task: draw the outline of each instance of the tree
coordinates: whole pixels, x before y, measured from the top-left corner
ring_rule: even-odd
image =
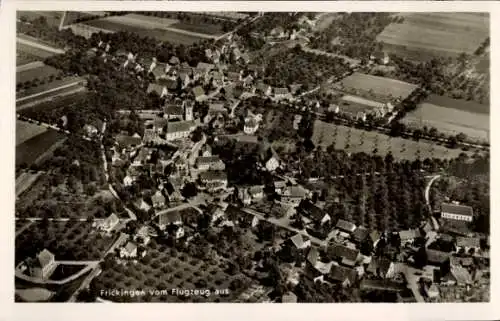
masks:
[[[188,182],[183,188],[181,192],[182,196],[183,196],[186,198],[190,198],[196,196],[198,192],[198,190],[195,184],[191,182]]]

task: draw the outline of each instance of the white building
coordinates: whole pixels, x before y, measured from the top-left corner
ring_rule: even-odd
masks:
[[[441,218],[446,219],[464,221],[468,222],[472,222],[473,218],[473,211],[472,207],[468,206],[459,205],[446,203],[441,204]]]

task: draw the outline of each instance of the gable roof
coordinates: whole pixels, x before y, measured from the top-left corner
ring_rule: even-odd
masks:
[[[43,268],[49,265],[54,259],[54,254],[53,254],[49,251],[46,248],[37,255],[38,260],[38,264],[39,262],[41,268]]]
[[[369,272],[373,274],[378,274],[378,271],[384,275],[386,275],[389,270],[390,267],[392,262],[389,259],[385,258],[373,258],[370,263],[367,269],[367,272]]]
[[[176,90],[178,86],[178,83],[176,79],[168,78],[162,78],[157,81],[158,85],[164,86],[165,87],[170,90]]]
[[[195,96],[195,97],[199,97],[205,95],[205,91],[204,90],[201,86],[197,86],[192,89],[192,91]]]
[[[411,230],[407,230],[399,231],[399,234],[401,241],[405,241],[413,239],[421,236],[419,230],[415,229],[409,229]]]
[[[210,64],[202,62],[199,62],[196,68],[196,69],[203,70],[206,72],[211,70],[215,67],[214,64]]]
[[[175,122],[168,122],[166,133],[185,132],[190,131],[190,129],[194,126],[194,122],[192,121],[179,121]]]
[[[349,261],[354,262],[356,261],[359,254],[359,250],[350,248],[344,245],[340,244],[335,244],[329,248],[329,251],[334,257],[348,260]]]
[[[305,199],[303,199],[299,204],[299,205],[298,209],[304,214],[316,220],[322,220],[326,214],[322,209],[315,205],[309,200]]]
[[[217,163],[221,161],[222,160],[218,157],[220,156],[199,156],[196,161],[197,165],[208,165]]]
[[[355,241],[360,242],[364,241],[365,239],[369,237],[370,231],[366,228],[362,226],[360,226],[356,228],[357,229],[353,232],[352,237],[353,237]]]
[[[142,141],[140,137],[135,137],[127,135],[118,134],[116,137],[116,140],[121,147],[134,147],[140,145]]]
[[[352,223],[342,219],[339,219],[336,225],[336,228],[350,233],[354,232],[356,228],[355,224]]]
[[[169,61],[169,63],[174,65],[179,64],[180,64],[180,61],[178,57],[174,56],[172,56]]]
[[[457,237],[456,242],[457,247],[480,247],[480,239],[476,237]]]
[[[158,220],[159,218],[159,225],[168,225],[172,223],[178,222],[182,222],[182,218],[179,211],[175,210],[171,210],[173,211],[170,211],[163,213],[160,214]]]
[[[130,254],[134,252],[136,249],[137,251],[137,245],[134,243],[129,241],[124,248],[126,252],[128,252]]]
[[[297,249],[298,248],[302,248],[304,245],[305,244],[303,236],[301,234],[297,234],[293,236],[290,239]]]
[[[307,261],[313,265],[314,265],[318,262],[319,258],[319,251],[317,248],[313,247],[311,247],[307,256]]]
[[[452,256],[451,255],[450,260],[451,265],[460,265],[466,267],[470,266],[474,264],[474,261],[472,257],[464,257]]]
[[[111,214],[111,215],[107,217],[104,221],[105,224],[113,225],[118,223],[119,221],[119,220],[118,216],[114,213]]]
[[[472,217],[473,215],[473,211],[472,207],[468,206],[452,204],[448,203],[442,203],[441,206],[441,212],[442,212],[459,215],[468,216]]]
[[[459,284],[468,284],[472,283],[472,278],[469,272],[464,267],[458,266],[451,266],[450,271],[451,274]]]
[[[184,110],[182,104],[174,103],[166,103],[164,107],[164,113],[170,115],[182,115],[184,114]]]
[[[274,90],[274,94],[277,95],[285,95],[289,94],[289,92],[288,88],[275,88]]]
[[[357,272],[353,269],[345,267],[334,265],[331,269],[329,276],[331,279],[336,281],[343,282],[347,280],[352,284],[356,281]]]
[[[445,262],[449,259],[451,255],[448,253],[436,250],[431,249],[427,249],[426,251],[427,255],[427,261],[430,263],[441,264]]]

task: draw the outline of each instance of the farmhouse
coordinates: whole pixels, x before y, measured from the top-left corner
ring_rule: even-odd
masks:
[[[248,116],[250,117],[245,118],[244,129],[245,134],[249,134],[250,135],[254,134],[257,130],[259,126],[258,122],[254,117]]]
[[[201,86],[194,87],[192,91],[196,101],[198,101],[198,102],[206,100],[207,97],[204,90]]]
[[[99,230],[100,229],[108,233],[114,230],[114,228],[118,225],[119,221],[119,220],[118,216],[114,213],[111,214],[111,215],[104,220],[103,220],[99,226]]]
[[[399,231],[399,235],[402,247],[403,246],[407,244],[412,244],[416,238],[421,236],[419,230],[413,229],[408,229],[410,230],[405,230]]]
[[[202,173],[201,172],[200,177],[201,181],[209,187],[213,187],[224,188],[227,186],[227,174],[223,171],[206,171]]]
[[[158,216],[158,227],[162,230],[164,230],[167,226],[172,224],[175,225],[182,225],[183,223],[182,218],[179,211],[173,210],[170,211],[161,213]]]
[[[389,259],[383,258],[376,258],[372,259],[366,271],[376,276],[384,278],[391,278],[394,274],[394,264]]]
[[[122,247],[120,250],[120,257],[123,258],[135,258],[137,255],[137,246],[135,243],[131,242],[127,242],[126,246]]]
[[[337,229],[344,232],[349,233],[349,234],[354,232],[356,229],[356,225],[350,222],[346,221],[342,219],[339,219],[335,227]]]
[[[163,109],[164,113],[164,118],[169,119],[183,119],[184,115],[184,109],[182,103],[166,103]]]
[[[166,133],[166,137],[167,141],[186,138],[189,137],[190,133],[196,128],[196,126],[195,122],[191,121],[179,121],[177,122],[168,122],[167,124]]]
[[[310,240],[305,241],[302,235],[301,234],[297,234],[293,236],[290,239],[293,245],[298,249],[305,249],[311,246],[311,244]]]
[[[336,260],[343,265],[351,267],[355,266],[356,263],[359,255],[359,251],[355,249],[340,244],[336,244],[328,248],[328,252],[330,256],[332,256],[334,260]]]
[[[469,252],[471,250],[476,251],[476,252],[480,250],[480,239],[476,237],[457,237],[456,244],[457,250],[463,249],[465,252]]]
[[[473,211],[472,207],[447,203],[443,203],[441,206],[441,218],[445,219],[472,222],[473,218]]]
[[[334,282],[338,282],[339,283],[344,287],[348,287],[352,285],[353,285],[357,278],[357,273],[355,269],[339,266],[334,266],[336,265],[332,266],[331,270],[327,277]]]
[[[286,186],[282,191],[281,197],[281,201],[287,204],[294,205],[298,205],[301,201],[302,200],[308,196],[309,196],[310,192],[306,189],[301,186]]]
[[[152,204],[154,208],[157,208],[165,206],[165,202],[166,200],[164,196],[162,195],[161,191],[158,190],[151,198]]]
[[[51,252],[46,249],[42,250],[37,256],[35,260],[27,260],[27,264],[29,269],[29,272],[31,276],[44,279],[48,279],[55,269],[57,265],[55,262],[55,256]]]
[[[274,91],[274,98],[278,100],[285,99],[290,99],[291,97],[291,95],[288,89],[289,88],[275,88]]]
[[[320,208],[315,205],[310,201],[306,199],[305,199],[300,202],[300,203],[297,209],[298,213],[299,213],[307,217],[316,222],[320,222],[322,225],[331,219],[329,215]]]
[[[197,158],[196,163],[198,170],[202,171],[213,170],[223,170],[225,169],[225,165],[222,161],[218,156],[203,156]]]

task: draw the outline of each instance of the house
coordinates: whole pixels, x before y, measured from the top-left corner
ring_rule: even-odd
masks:
[[[185,236],[185,231],[183,227],[179,225],[173,225],[168,228],[168,234],[172,235],[173,238],[177,240]]]
[[[152,204],[154,208],[159,208],[165,206],[165,202],[166,200],[165,198],[159,190],[152,196],[151,197]]]
[[[390,58],[387,52],[377,51],[370,55],[370,60],[380,64],[386,65],[390,62]]]
[[[342,284],[343,287],[349,287],[353,285],[356,281],[357,277],[357,273],[354,269],[346,267],[339,266],[333,265],[330,272],[327,276],[329,280]]]
[[[334,244],[328,248],[327,252],[333,259],[346,266],[353,267],[355,266],[358,260],[359,254],[359,250],[352,248],[346,246],[341,244]]]
[[[175,210],[172,210],[158,214],[158,226],[161,230],[165,230],[166,227],[172,224],[175,225],[182,225],[183,223],[182,218],[179,211]]]
[[[274,188],[276,193],[278,194],[282,194],[283,190],[286,188],[287,184],[287,182],[283,180],[278,180],[280,181],[274,181]]]
[[[329,274],[333,265],[333,262],[325,263],[320,260],[319,250],[318,249],[314,247],[310,247],[310,249],[308,253],[307,258],[306,272],[312,274],[312,277],[316,277],[322,275],[324,275]]]
[[[124,187],[125,186],[130,186],[135,182],[136,178],[129,175],[126,175],[123,180]]]
[[[47,279],[51,276],[57,265],[55,261],[55,256],[51,252],[45,249],[37,255],[36,260],[33,260],[28,264],[30,275],[38,278]]]
[[[141,210],[146,211],[146,212],[150,210],[151,206],[147,203],[145,201],[143,198],[138,198],[134,203],[135,207],[136,207]]]
[[[441,218],[445,219],[472,222],[473,218],[473,211],[472,207],[468,206],[452,204],[448,203],[442,203],[441,206]]]
[[[168,91],[166,87],[158,84],[152,83],[151,82],[148,86],[147,90],[147,94],[154,93],[156,93],[158,96],[163,97],[167,95],[168,93]]]
[[[179,89],[179,84],[178,79],[174,78],[163,78],[158,80],[157,79],[157,84],[166,88],[167,90],[167,94],[168,96],[168,92],[175,91]]]
[[[468,270],[463,267],[459,266],[451,266],[450,271],[450,273],[453,278],[456,282],[457,285],[462,286],[472,284],[472,279],[471,275],[468,271]]]
[[[440,294],[439,290],[436,284],[435,285],[434,283],[429,286],[427,286],[425,287],[425,291],[427,295],[430,299],[435,299],[439,298],[439,294]]]
[[[95,126],[87,124],[86,123],[83,127],[84,132],[85,132],[88,137],[92,137],[98,134],[99,132],[99,131]]]
[[[254,117],[246,117],[245,120],[244,127],[244,131],[245,133],[250,135],[254,134],[257,130],[259,126],[258,122],[257,121]]]
[[[342,219],[339,219],[336,224],[335,228],[339,230],[350,234],[354,232],[356,229],[356,225],[352,223]]]
[[[125,246],[120,249],[120,257],[123,258],[135,258],[137,255],[137,245],[134,243],[129,241]]]
[[[320,208],[312,203],[310,200],[304,199],[302,201],[301,200],[297,209],[298,213],[299,213],[309,218],[315,222],[317,222],[323,224],[330,220],[331,219],[329,215]]]
[[[180,63],[180,61],[178,57],[174,56],[172,56],[169,61],[169,64],[174,65],[179,65]]]
[[[455,267],[461,266],[467,268],[474,265],[474,259],[471,257],[463,257],[451,256],[450,259],[450,266],[457,266]]]
[[[211,71],[209,75],[210,78],[213,86],[216,87],[222,87],[224,84],[224,77],[223,73],[216,71]]]
[[[248,205],[251,204],[252,200],[252,198],[249,193],[247,188],[240,188],[242,189],[238,189],[238,197],[244,205]]]
[[[409,244],[411,245],[414,241],[417,238],[421,236],[420,231],[417,229],[411,229],[407,230],[399,231],[399,235],[401,242],[401,246],[403,246]]]
[[[394,264],[389,259],[385,258],[373,258],[370,263],[366,271],[376,276],[383,278],[392,278],[394,274]]]
[[[242,80],[242,73],[240,72],[228,72],[227,78],[227,81],[232,82],[237,82]]]
[[[115,138],[118,145],[122,150],[126,150],[128,151],[141,145],[142,141],[140,137],[131,136],[127,135],[119,134]]]
[[[373,242],[374,246],[376,246],[376,245],[380,239],[380,234],[379,232],[374,230],[374,231],[371,232],[369,236],[371,241]]]
[[[164,107],[163,110],[164,114],[164,118],[169,119],[167,120],[176,119],[182,120],[184,117],[184,109],[182,103],[178,102],[174,103],[168,103],[166,102]]]
[[[112,213],[112,214],[102,221],[99,226],[99,229],[109,233],[114,230],[117,225],[119,224],[119,220],[118,216],[114,213]]]
[[[195,100],[199,102],[203,101],[207,99],[207,97],[204,90],[201,86],[197,86],[192,89],[193,95],[194,93]]]
[[[288,89],[289,88],[275,88],[274,91],[274,98],[278,100],[285,99],[287,99],[291,98],[291,95]]]
[[[441,267],[445,265],[449,260],[451,255],[448,253],[437,250],[429,249],[426,250],[427,257],[427,261],[429,265],[432,265]]]
[[[301,234],[297,234],[293,236],[290,239],[294,246],[298,249],[305,249],[311,246],[311,242],[310,240],[304,241],[304,239],[302,235]]]
[[[166,72],[168,72],[168,68],[166,68],[159,66],[155,66],[151,69],[150,67],[149,73],[152,73],[155,79],[157,80],[166,78],[167,76]]]
[[[264,186],[260,185],[255,185],[257,186],[251,186],[248,190],[248,192],[251,197],[253,201],[259,201],[263,199],[264,195]]]
[[[213,170],[223,170],[225,169],[225,165],[221,159],[217,156],[201,156],[196,159],[196,165],[198,169],[198,170],[202,171]]]
[[[270,172],[273,172],[280,167],[280,160],[279,156],[274,149],[274,148],[270,147],[270,148],[264,151],[261,155],[262,160],[266,169]]]
[[[226,188],[227,186],[227,174],[223,171],[214,171],[210,170],[208,171],[202,172],[200,175],[200,180],[209,187],[212,188]]]
[[[297,186],[286,186],[281,194],[281,201],[288,204],[293,205],[299,205],[299,204],[302,200],[310,195],[310,191],[299,185],[295,185]]]
[[[196,124],[192,121],[180,121],[178,122],[168,122],[166,128],[166,140],[169,141],[186,138],[189,137],[190,133],[196,128]]]
[[[356,229],[351,235],[353,240],[358,244],[359,244],[365,241],[370,235],[370,231],[366,228],[362,226],[360,226],[356,228]]]
[[[462,249],[467,253],[471,250],[475,251],[476,252],[480,250],[480,239],[477,237],[457,237],[456,242],[456,247],[458,252],[461,248]]]
[[[282,303],[297,303],[297,297],[294,293],[289,291],[290,292],[288,292],[282,296]]]
[[[261,81],[258,81],[256,85],[256,93],[262,95],[266,96],[270,96],[272,92],[272,87],[268,85]]]
[[[144,225],[139,229],[134,237],[134,241],[136,241],[140,242],[144,245],[147,245],[150,241],[151,238],[149,234],[149,230],[148,226]]]

